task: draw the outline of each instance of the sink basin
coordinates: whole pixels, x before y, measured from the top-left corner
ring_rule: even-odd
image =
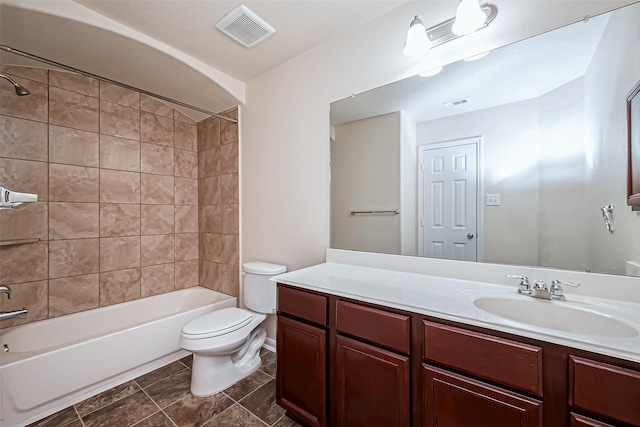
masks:
[[[528,297],[521,299],[498,297],[481,297],[474,299],[473,304],[479,309],[500,317],[529,325],[571,333],[614,338],[636,338],[639,334],[637,329],[624,322],[607,315],[588,310],[567,305],[563,302],[541,300]]]

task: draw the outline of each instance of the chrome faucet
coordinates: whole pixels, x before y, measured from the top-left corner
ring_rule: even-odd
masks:
[[[506,278],[513,279],[519,279],[520,281],[519,288],[517,292],[520,294],[527,295],[531,295],[532,291],[530,281],[528,277],[527,276],[509,275],[505,275]]]
[[[572,282],[562,281],[556,279],[552,281],[551,287],[549,288],[549,292],[552,299],[561,301],[565,301],[566,299],[564,295],[562,287],[559,285],[566,285],[574,287],[580,286],[580,284]]]
[[[24,308],[20,310],[8,311],[0,311],[0,321],[15,318],[26,319],[28,312],[27,308]],[[0,286],[0,293],[6,293],[8,299],[11,299],[11,289],[7,286]]]

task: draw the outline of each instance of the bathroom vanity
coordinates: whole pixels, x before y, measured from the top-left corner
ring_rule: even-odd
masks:
[[[329,262],[276,277],[278,284],[277,403],[307,426],[389,427],[424,426],[640,426],[640,304],[567,294],[567,301],[544,301],[517,294],[516,287]],[[509,307],[515,307],[519,317],[530,310],[555,319],[525,323],[519,318],[515,322]],[[549,307],[559,307],[556,312],[548,312]]]

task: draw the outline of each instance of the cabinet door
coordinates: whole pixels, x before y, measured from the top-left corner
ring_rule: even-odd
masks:
[[[338,405],[337,409],[338,427],[408,427],[410,423],[410,394],[409,375],[410,365],[408,357],[340,336],[336,337],[337,350],[336,389]]]
[[[326,331],[322,329],[284,317],[278,315],[277,344],[276,402],[282,407],[312,427],[325,427],[326,421]]]
[[[577,414],[571,413],[571,419],[570,426],[573,427],[614,427],[609,424],[597,421]]]
[[[463,426],[484,427],[516,426],[521,427],[527,427],[542,426],[542,403],[537,400],[434,367],[424,364],[423,368],[424,392],[424,427],[459,427]]]

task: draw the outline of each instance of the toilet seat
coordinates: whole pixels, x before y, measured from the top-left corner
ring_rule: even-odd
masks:
[[[252,313],[239,308],[232,307],[214,311],[193,320],[184,326],[182,332],[183,338],[190,339],[203,339],[210,338],[231,333],[249,324],[253,317]]]

